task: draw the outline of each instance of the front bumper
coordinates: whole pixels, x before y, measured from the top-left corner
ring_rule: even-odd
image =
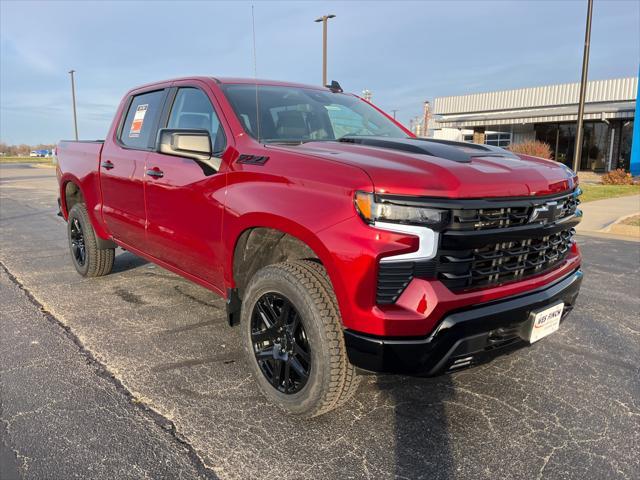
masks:
[[[353,365],[366,370],[385,373],[397,373],[432,376],[487,361],[498,354],[528,345],[526,336],[531,324],[531,312],[562,301],[565,305],[562,321],[572,309],[578,295],[583,273],[578,269],[550,285],[533,292],[452,312],[445,316],[432,334],[425,338],[394,338],[373,336],[345,330],[345,341],[348,357]]]

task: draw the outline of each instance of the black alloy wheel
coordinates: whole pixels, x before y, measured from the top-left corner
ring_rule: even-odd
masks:
[[[336,298],[331,283],[324,267],[315,260],[294,260],[266,266],[254,273],[248,285],[243,290],[241,316],[243,343],[247,363],[256,381],[257,386],[271,403],[292,415],[304,418],[311,418],[328,412],[345,404],[355,393],[360,379],[348,358],[344,342],[343,328]]]
[[[301,317],[293,305],[287,298],[280,294],[271,292],[263,295],[257,300],[254,306],[251,318],[251,337],[255,358],[263,374],[273,387],[283,394],[293,394],[298,392],[306,385],[311,369],[311,350]]]
[[[67,225],[67,231],[68,243],[73,264],[78,273],[85,277],[96,277],[106,275],[111,271],[114,263],[115,253],[115,248],[110,246],[103,246],[100,249],[98,238],[94,230],[85,205],[81,203],[75,203],[68,212]]]
[[[76,261],[80,266],[84,266],[86,261],[86,252],[85,239],[83,231],[82,226],[78,218],[73,218],[71,222],[70,236],[72,253]]]

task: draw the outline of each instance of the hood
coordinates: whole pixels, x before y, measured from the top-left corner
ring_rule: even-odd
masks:
[[[505,150],[456,142],[433,142],[440,144],[444,143],[453,148],[458,145],[459,152],[455,154],[444,153],[450,158],[411,151],[402,146],[399,150],[394,140],[385,147],[347,142],[312,142],[294,146],[279,146],[275,148],[340,162],[361,168],[370,176],[376,193],[454,198],[476,198],[547,195],[572,189],[575,185],[574,173],[562,164],[549,160],[526,156],[518,156]],[[406,139],[412,142],[429,143],[425,140]],[[429,146],[424,151],[435,152],[436,148]],[[438,148],[438,155],[444,151]]]

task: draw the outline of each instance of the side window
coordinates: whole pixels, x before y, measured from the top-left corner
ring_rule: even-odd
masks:
[[[154,132],[157,120],[161,112],[164,95],[164,90],[160,90],[138,95],[133,98],[126,116],[120,136],[120,142],[127,147],[143,149],[148,149],[150,138]]]
[[[167,127],[174,129],[203,129],[209,131],[211,138],[214,155],[220,155],[224,150],[226,146],[226,139],[224,131],[209,99],[204,92],[196,88],[179,88],[172,108]]]

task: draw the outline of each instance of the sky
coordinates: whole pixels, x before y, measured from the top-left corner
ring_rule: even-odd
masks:
[[[337,79],[345,90],[360,94],[366,88],[373,92],[373,102],[387,111],[398,110],[397,118],[406,125],[421,112],[423,102],[436,97],[580,81],[587,1],[583,0],[490,1],[270,2],[147,1],[47,2],[0,0],[0,141],[12,144],[53,143],[73,136],[69,69],[76,69],[79,136],[83,139],[104,139],[122,95],[133,86],[179,76],[197,75],[254,77],[251,8],[254,4],[258,77],[312,84],[322,83],[322,27],[313,20],[324,14],[336,14],[329,22],[328,79]],[[589,80],[637,76],[640,53],[640,0],[594,0]]]

